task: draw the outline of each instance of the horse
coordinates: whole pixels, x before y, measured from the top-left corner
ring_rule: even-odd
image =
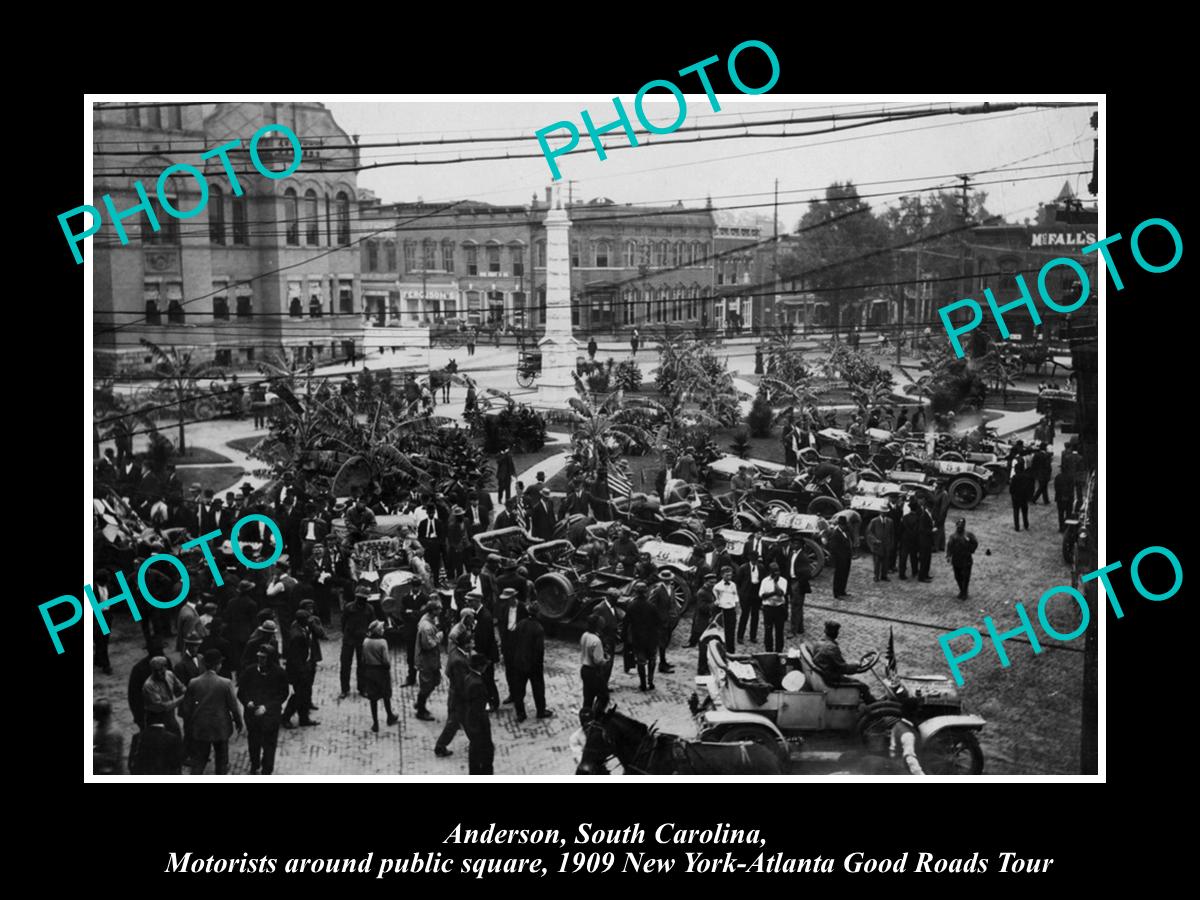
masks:
[[[629,775],[724,775],[735,774],[784,775],[781,757],[770,748],[754,742],[724,743],[691,741],[672,734],[660,732],[617,711],[615,705],[594,715],[584,724],[586,738],[576,775],[607,775],[606,761],[615,756]]]
[[[436,399],[439,387],[442,391],[442,403],[449,403],[450,388],[453,381],[453,374],[457,372],[458,368],[455,360],[451,359],[443,369],[429,371],[428,376],[430,391]]]

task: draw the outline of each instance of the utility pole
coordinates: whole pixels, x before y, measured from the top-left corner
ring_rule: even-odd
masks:
[[[779,182],[776,177],[774,185],[773,228],[773,250],[772,277],[773,291],[771,309],[771,314],[775,321],[778,322],[779,283],[778,268],[778,242],[779,234],[778,227],[779,223],[778,216],[778,194]]]
[[[961,190],[961,219],[964,226],[968,225],[970,221],[969,198],[969,184],[972,177],[966,174],[957,176],[962,181]],[[962,276],[962,292],[967,293],[970,287],[967,269],[967,242],[964,234],[960,239],[961,266]],[[969,369],[972,361],[968,360]]]
[[[1093,170],[1091,179],[1088,185],[1088,191],[1093,197],[1097,196],[1098,190],[1098,135],[1094,140]],[[1091,117],[1090,124],[1094,131],[1098,131],[1098,112],[1094,112]]]

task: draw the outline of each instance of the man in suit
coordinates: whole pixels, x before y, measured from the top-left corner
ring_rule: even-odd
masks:
[[[193,632],[184,640],[184,650],[178,662],[174,665],[173,670],[176,676],[186,688],[191,681],[203,672],[203,663],[200,648],[204,638]]]
[[[869,522],[866,528],[866,540],[873,559],[874,567],[874,582],[888,581],[888,560],[891,554],[895,538],[893,520],[889,514],[885,513],[876,516]]]
[[[572,514],[587,516],[591,514],[592,496],[585,488],[581,478],[577,477],[572,481],[569,492],[560,505],[559,519],[563,519]]]
[[[468,775],[493,775],[494,747],[491,736],[487,699],[488,691],[485,671],[489,665],[486,656],[474,651],[469,658],[467,671],[463,681],[464,703],[463,729],[469,741],[468,756]]]
[[[484,488],[479,488],[471,493],[468,498],[468,504],[466,508],[466,515],[471,535],[486,531],[491,529],[494,505],[489,493]]]
[[[899,579],[907,580],[906,572],[910,563],[914,576],[919,576],[917,547],[919,523],[919,518],[916,508],[918,500],[913,499],[908,505],[908,509],[903,515],[900,523],[899,540]]]
[[[497,458],[496,467],[496,477],[498,488],[498,500],[506,502],[512,498],[512,483],[516,475],[515,465],[512,456],[511,447],[503,446]]]
[[[434,501],[428,501],[425,507],[426,517],[418,522],[417,531],[418,540],[424,549],[425,559],[428,564],[435,584],[438,579],[441,566],[446,529]]]
[[[231,663],[236,667],[240,664],[246,644],[256,627],[257,604],[253,597],[256,586],[254,582],[243,578],[237,586],[237,593],[226,605],[225,615],[229,628],[229,638],[231,645]]]
[[[448,579],[457,579],[463,572],[470,545],[468,530],[468,525],[465,519],[466,511],[460,505],[455,505],[451,511],[451,517],[446,530],[446,537],[444,545],[444,559]]]
[[[553,539],[556,519],[550,500],[550,492],[548,488],[542,488],[540,495],[530,511],[529,517],[533,536],[542,541],[548,541]]]
[[[191,635],[192,630],[199,620],[199,610],[190,595],[180,606],[177,621],[176,651],[181,653],[184,651],[186,638]],[[153,594],[157,597],[168,597],[172,595]]]
[[[185,721],[189,723],[192,752],[191,775],[203,774],[211,751],[215,756],[215,773],[222,776],[228,772],[228,742],[235,728],[239,734],[243,728],[243,721],[231,681],[218,675],[217,670],[221,667],[222,659],[219,651],[210,648],[204,655],[205,671],[188,685],[181,707]]]
[[[342,609],[342,642],[340,652],[340,699],[348,698],[350,691],[351,665],[358,665],[357,672],[361,683],[361,656],[362,644],[367,635],[369,625],[374,619],[374,612],[368,602],[369,590],[365,585],[356,589],[353,601]]]
[[[285,647],[286,673],[294,691],[283,713],[282,724],[286,729],[296,727],[291,721],[292,715],[299,713],[299,726],[308,727],[318,725],[310,716],[313,681],[315,677],[315,657],[314,646],[316,638],[308,627],[309,612],[301,608],[296,612]]]
[[[196,507],[194,525],[197,529],[195,536],[206,534],[218,528],[219,512],[219,507],[214,501],[214,493],[212,489],[206,489],[203,494],[203,499]]]
[[[931,582],[930,569],[934,540],[935,524],[926,502],[922,500],[918,504],[917,543],[917,549],[919,565],[919,582]]]
[[[604,599],[593,608],[592,613],[598,620],[598,634],[608,660],[609,675],[612,668],[623,615],[617,605],[620,594],[618,588],[608,588],[605,593]]]
[[[330,529],[330,524],[319,514],[315,504],[309,503],[306,509],[306,513],[300,524],[300,535],[302,543],[302,550],[306,558],[312,553],[314,546],[323,545]]]
[[[500,662],[500,653],[495,628],[495,619],[483,602],[482,592],[472,592],[467,593],[465,600],[468,607],[474,612],[475,620],[472,646],[475,652],[482,654],[489,662],[480,674],[487,691],[487,704],[493,712],[500,707],[500,698],[495,679],[495,666]]]
[[[899,544],[902,528],[902,521],[905,510],[902,496],[895,495],[890,498],[890,506],[886,513],[893,523],[893,540],[887,562],[887,573],[897,571],[899,552]]]
[[[151,725],[140,733],[136,759],[131,759],[130,774],[145,775],[178,775],[182,774],[183,754],[183,743],[178,734],[169,730],[160,722]]]
[[[499,638],[500,651],[504,664],[508,693],[503,703],[510,703],[515,696],[514,679],[516,668],[513,650],[513,638],[520,616],[520,605],[517,588],[498,582],[500,592],[494,608],[494,619]],[[506,562],[505,567],[506,574],[510,571],[515,572],[515,565]]]
[[[289,696],[289,687],[286,674],[279,664],[273,645],[263,645],[258,649],[256,665],[246,669],[239,675],[237,697],[243,705],[248,739],[251,774],[272,774],[283,708]]]
[[[505,528],[516,526],[522,526],[522,518],[518,514],[518,510],[520,501],[516,497],[510,496],[505,502],[505,506],[496,516],[493,526],[493,530],[499,530]]]
[[[555,714],[546,707],[544,676],[544,646],[545,630],[538,618],[538,606],[535,600],[517,612],[520,617],[512,636],[512,659],[514,667],[513,690],[513,701],[518,723],[526,720],[524,702],[526,685],[530,686],[538,719],[546,719]]]
[[[946,551],[948,560],[951,564],[959,591],[958,600],[966,600],[968,596],[968,591],[973,561],[973,554],[979,545],[975,536],[970,532],[966,531],[966,518],[959,518],[956,522],[956,530],[947,541]]]
[[[804,543],[794,537],[785,572],[789,581],[791,634],[796,635],[805,634],[804,607],[807,594],[811,593],[811,583],[812,565],[807,553],[803,551]]]
[[[932,497],[929,502],[929,509],[935,529],[933,549],[940,552],[945,549],[946,538],[945,525],[951,503],[949,494],[944,483],[939,482]]]
[[[451,631],[445,669],[445,673],[448,685],[447,708],[447,718],[443,730],[435,741],[434,752],[437,757],[446,757],[453,754],[448,745],[463,724],[466,703],[465,680],[469,666],[469,657],[473,635],[473,624],[471,629],[457,628]]]
[[[482,597],[483,590],[482,565],[480,559],[474,558],[468,561],[465,572],[456,579],[453,594],[457,608],[462,609],[467,606],[466,599],[469,593],[476,592]]]
[[[832,591],[835,599],[848,598],[847,586],[851,565],[852,552],[850,538],[848,532],[848,525],[845,520],[838,520],[836,525],[829,532],[827,538],[827,544],[834,568]]]
[[[626,642],[636,659],[641,691],[654,690],[654,675],[656,666],[659,629],[659,614],[649,599],[649,588],[645,582],[639,581],[634,584],[634,599],[629,603],[626,613]],[[736,590],[730,581],[730,589]]]
[[[701,586],[697,592],[690,633],[687,648],[696,647],[704,631],[709,627],[715,610],[715,596],[713,592],[713,587],[717,581],[717,575],[712,572],[707,572],[703,576]],[[704,659],[701,659],[701,668],[703,668]],[[705,674],[702,670],[697,674]]]
[[[741,610],[738,626],[738,644],[746,643],[747,624],[749,624],[750,639],[751,643],[757,643],[762,601],[759,592],[761,580],[766,573],[766,568],[759,559],[757,551],[752,548],[746,552],[747,560],[736,568],[735,580],[737,584]]]
[[[658,614],[659,620],[659,634],[658,647],[659,651],[658,668],[660,672],[668,674],[673,672],[674,668],[667,660],[665,654],[675,626],[678,606],[676,595],[678,588],[674,571],[663,567],[658,574],[658,582],[651,590],[650,599]]]

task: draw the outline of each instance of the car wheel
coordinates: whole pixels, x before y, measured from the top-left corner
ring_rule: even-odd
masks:
[[[978,506],[983,497],[983,489],[977,480],[967,477],[960,477],[950,482],[948,490],[952,503],[956,508],[970,510]]]
[[[977,775],[982,773],[984,765],[983,754],[976,735],[973,731],[952,728],[941,731],[922,744],[917,754],[922,768],[927,775]]]
[[[749,724],[732,725],[721,733],[720,741],[724,743],[753,742],[761,745],[776,753],[785,772],[787,771],[789,762],[787,749],[775,734],[766,727]]]
[[[824,549],[818,541],[810,538],[805,538],[803,542],[803,547],[810,564],[810,578],[815,578],[820,574],[824,567],[825,563],[825,553]]]
[[[833,497],[822,496],[813,498],[806,511],[807,514],[816,515],[826,518],[830,517],[841,511],[843,507],[840,501]]]

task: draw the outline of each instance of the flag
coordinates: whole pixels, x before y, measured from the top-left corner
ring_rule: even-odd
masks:
[[[610,464],[607,471],[608,487],[611,498],[615,499],[619,497],[624,498],[629,498],[632,493],[632,484],[628,475],[618,469],[618,464]]]
[[[885,670],[885,674],[890,677],[894,677],[896,673],[897,665],[895,654],[894,641],[894,627],[890,627]]]

